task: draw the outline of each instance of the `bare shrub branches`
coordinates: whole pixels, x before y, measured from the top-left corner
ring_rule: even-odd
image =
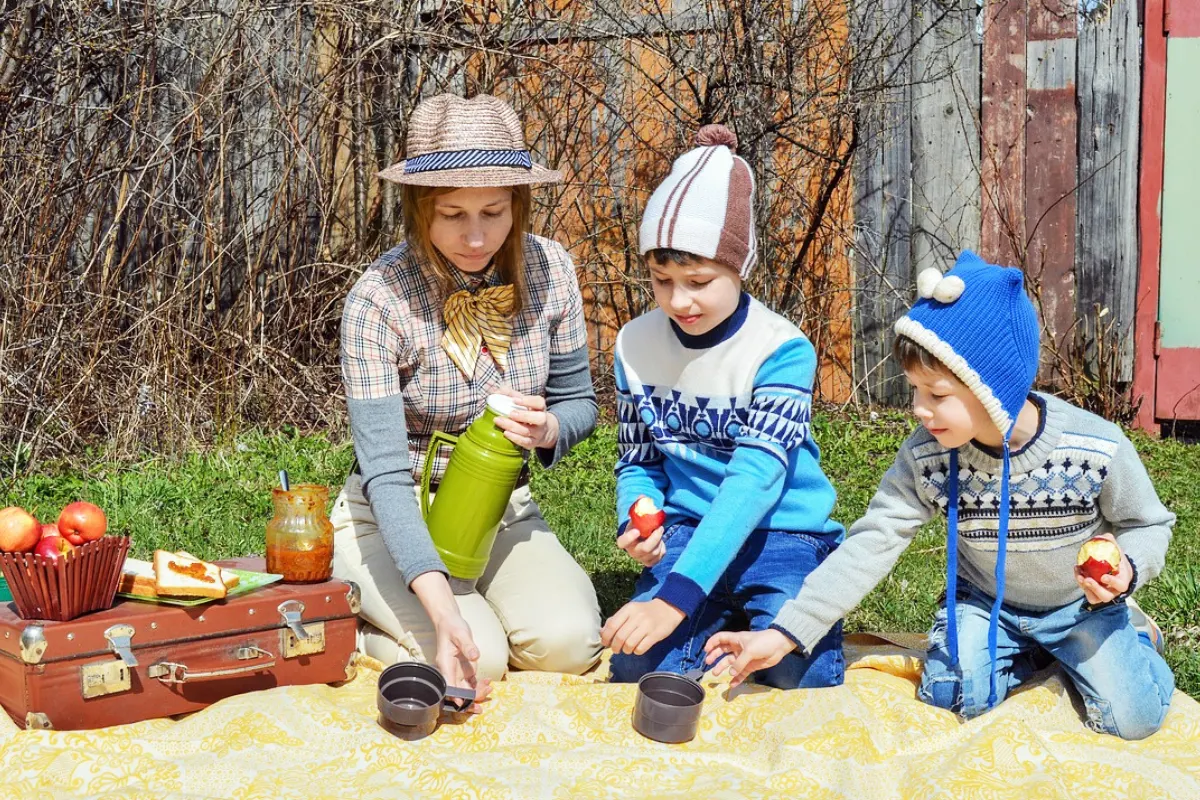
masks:
[[[658,3],[422,2],[211,0],[73,0],[49,4],[27,0],[5,4],[0,20],[0,441],[10,469],[100,442],[118,452],[185,446],[244,425],[343,426],[337,346],[341,301],[363,267],[402,237],[397,193],[373,175],[402,154],[407,116],[419,99],[441,91],[501,94],[519,108],[537,158],[566,171],[568,183],[539,192],[538,227],[570,247],[581,267],[599,383],[607,376],[612,334],[649,303],[636,253],[636,226],[646,195],[702,124],[719,120],[734,128],[758,178],[762,261],[750,288],[804,326],[822,356],[821,389],[829,396],[845,396],[851,383],[850,162],[855,148],[854,114],[891,85],[875,64],[895,40],[850,43],[846,5],[830,0],[791,3],[690,0],[665,13]]]

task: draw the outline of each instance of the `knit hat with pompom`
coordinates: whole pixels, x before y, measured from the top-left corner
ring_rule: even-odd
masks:
[[[652,194],[646,206],[639,231],[639,253],[644,254],[653,249],[669,248],[712,259],[730,267],[745,279],[758,258],[754,219],[754,179],[747,162],[736,154],[737,136],[724,125],[715,124],[701,127],[696,136],[696,147],[682,154],[674,161],[670,173]]]

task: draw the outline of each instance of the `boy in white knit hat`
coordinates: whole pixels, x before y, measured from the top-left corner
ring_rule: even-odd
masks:
[[[840,542],[844,529],[830,518],[836,493],[819,466],[819,450],[810,435],[811,397],[816,364],[815,349],[798,328],[743,292],[741,284],[755,264],[754,181],[748,164],[736,155],[737,137],[722,125],[701,128],[696,148],[681,155],[648,202],[640,228],[639,249],[649,268],[658,308],[628,323],[619,333],[614,354],[619,416],[617,480],[618,545],[644,566],[631,601],[605,623],[601,640],[613,648],[612,677],[629,683],[652,671],[686,672],[703,666],[705,640],[731,624],[763,630],[809,574]],[[832,686],[842,683],[844,668],[839,624],[809,653],[788,657],[757,675],[759,682],[781,688]],[[644,537],[626,514],[644,495],[666,513],[663,523]]]

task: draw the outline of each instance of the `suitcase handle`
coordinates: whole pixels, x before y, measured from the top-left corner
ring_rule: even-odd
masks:
[[[257,646],[250,645],[237,648],[236,656],[239,660],[269,658],[270,661],[235,667],[201,671],[191,671],[184,663],[163,661],[150,665],[147,669],[147,676],[156,679],[165,684],[181,684],[191,681],[196,681],[233,676],[260,671],[275,666],[275,655]]]

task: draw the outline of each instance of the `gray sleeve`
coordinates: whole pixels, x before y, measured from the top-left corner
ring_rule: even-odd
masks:
[[[589,369],[588,350],[585,345],[569,353],[558,355],[551,353],[549,369],[545,390],[547,409],[557,417],[559,422],[559,438],[554,448],[538,448],[536,453],[543,466],[550,467],[556,463],[576,444],[585,439],[592,433],[597,420],[598,408]]]
[[[1139,585],[1143,585],[1161,573],[1176,517],[1162,504],[1134,446],[1124,437],[1108,467],[1109,471],[1099,495],[1099,511],[1110,525],[1121,549],[1135,566]]]
[[[420,575],[429,571],[448,572],[433,545],[414,493],[403,399],[400,394],[378,399],[347,399],[350,423],[364,493],[369,503],[386,547],[407,585]]]
[[[796,598],[785,603],[773,623],[810,653],[834,624],[857,606],[862,600],[891,570],[921,525],[933,516],[935,508],[919,491],[916,465],[907,442],[887,472],[863,516],[849,530],[842,544],[805,579]]]

